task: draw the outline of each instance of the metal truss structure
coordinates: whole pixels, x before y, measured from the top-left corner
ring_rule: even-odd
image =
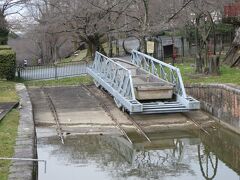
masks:
[[[149,114],[156,113],[184,112],[200,108],[200,102],[191,97],[187,96],[179,69],[169,64],[167,64],[152,57],[137,51],[133,49],[130,63],[143,71],[168,83],[171,83],[174,87],[174,99],[167,101],[156,100],[149,102],[141,102],[136,99],[131,71],[116,61],[112,59],[105,56],[98,52],[96,52],[95,58],[92,66],[87,69],[87,71],[94,79],[96,85],[104,88],[113,96],[116,103],[119,108],[123,108],[127,110],[130,114],[137,113]]]

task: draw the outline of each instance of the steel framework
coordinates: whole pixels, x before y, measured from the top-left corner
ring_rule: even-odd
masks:
[[[184,112],[200,108],[200,103],[196,100],[191,97],[187,96],[182,79],[181,74],[179,69],[171,65],[167,64],[152,57],[137,51],[133,50],[132,52],[131,61],[132,64],[151,75],[156,77],[162,80],[172,84],[174,87],[175,100],[169,101],[163,101],[157,100],[155,101],[142,103],[137,100],[136,101],[133,84],[132,75],[130,70],[126,68],[116,61],[105,56],[98,52],[96,52],[95,59],[93,63],[92,67],[87,68],[87,72],[93,77],[97,85],[101,86],[105,89],[113,96],[116,103],[119,108],[122,107],[126,109],[131,113],[142,113],[146,114],[157,113]]]
[[[113,96],[116,103],[119,107],[124,107],[130,111],[131,112],[142,112],[142,104],[138,102],[135,98],[134,90],[133,87],[131,71],[127,69],[118,63],[107,57],[98,52],[96,52],[94,61],[92,67],[88,68],[87,67],[87,72],[93,77],[95,81],[101,85],[104,88]]]

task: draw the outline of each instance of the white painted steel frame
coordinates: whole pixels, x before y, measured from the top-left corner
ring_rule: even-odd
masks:
[[[131,63],[132,63],[144,70],[146,72],[154,76],[174,85],[174,93],[177,97],[177,101],[181,103],[186,106],[187,109],[191,110],[196,109],[200,109],[200,102],[189,96],[187,96],[185,89],[180,71],[178,68],[171,65],[158,60],[150,56],[135,50],[133,50],[132,53],[131,59]]]
[[[132,53],[132,63],[139,67],[143,70],[152,75],[174,85],[174,93],[176,96],[176,102],[165,102],[157,101],[150,103],[141,103],[137,101],[135,97],[132,79],[131,71],[115,61],[109,58],[98,52],[96,52],[94,61],[91,67],[87,68],[87,72],[94,78],[94,80],[110,93],[120,105],[127,109],[131,113],[142,113],[146,114],[157,113],[184,112],[200,108],[200,102],[191,97],[188,97],[186,94],[182,79],[181,74],[179,69],[173,66],[160,61],[152,57],[142,53],[134,50]]]
[[[102,86],[120,103],[127,109],[131,112],[141,112],[143,111],[142,104],[138,102],[135,98],[134,90],[133,85],[131,71],[127,69],[118,63],[98,52],[96,52],[95,57],[93,64],[91,68],[87,68],[87,71],[94,79],[96,81]]]

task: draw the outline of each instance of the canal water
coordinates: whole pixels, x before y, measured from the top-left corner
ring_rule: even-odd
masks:
[[[239,136],[219,127],[208,129],[206,133],[200,131],[156,133],[157,134],[148,134],[152,142],[146,141],[137,134],[129,134],[134,144],[130,144],[124,137],[117,135],[70,135],[66,137],[64,146],[61,142],[55,132],[48,129],[37,129],[38,139],[38,158],[47,160],[46,174],[44,171],[44,164],[40,162],[38,175],[40,180],[105,180],[140,179],[144,180],[149,179],[174,180],[200,180],[204,179],[229,180],[240,180],[240,136]]]

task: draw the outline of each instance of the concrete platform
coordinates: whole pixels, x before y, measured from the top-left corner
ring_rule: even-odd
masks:
[[[114,124],[111,120],[106,114],[99,104],[93,97],[89,96],[85,90],[79,87],[59,87],[57,88],[47,88],[45,89],[50,96],[56,108],[57,112],[59,116],[60,124],[65,125],[70,125],[91,124]],[[34,115],[35,121],[37,125],[55,125],[55,122],[51,112],[48,106],[48,103],[46,97],[41,89],[30,89],[30,95],[32,100],[34,111]]]

